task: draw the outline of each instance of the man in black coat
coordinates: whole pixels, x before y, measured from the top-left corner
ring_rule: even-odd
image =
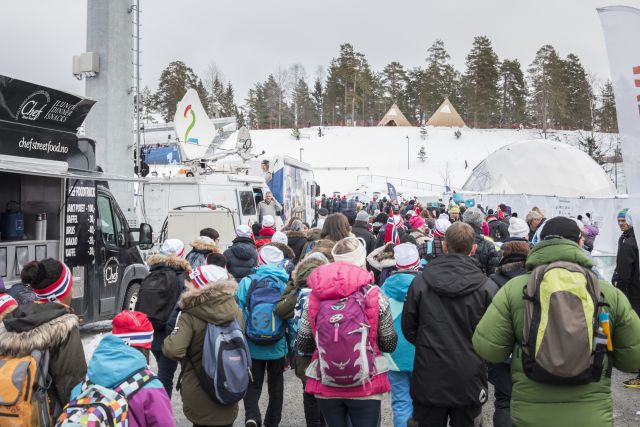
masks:
[[[487,367],[473,350],[472,337],[476,327],[498,289],[496,284],[486,277],[473,258],[476,248],[474,230],[468,224],[457,222],[447,229],[444,245],[445,254],[432,260],[413,282],[405,300],[402,317],[402,331],[406,339],[415,345],[416,349],[411,386],[415,420],[421,425],[440,426],[465,427],[474,425],[474,421],[481,413],[481,408],[488,398]]]
[[[254,267],[257,265],[258,255],[251,229],[245,225],[241,225],[236,228],[236,233],[237,237],[233,240],[232,245],[223,253],[227,260],[226,267],[228,271],[238,282],[243,278],[249,275]]]
[[[352,225],[352,233],[359,239],[365,243],[366,251],[368,256],[376,246],[376,237],[370,232],[368,227],[369,223],[369,214],[364,210],[360,210],[355,217],[355,221]]]
[[[634,234],[633,222],[630,210],[625,208],[618,212],[617,218],[619,227],[622,232],[618,242],[618,248],[616,262],[616,268],[611,282],[626,295],[636,313],[640,316],[640,281],[639,252],[636,238]],[[625,387],[632,388],[640,388],[640,373],[637,377],[624,382]]]

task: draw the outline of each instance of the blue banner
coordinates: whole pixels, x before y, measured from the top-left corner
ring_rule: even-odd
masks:
[[[392,200],[397,199],[397,193],[395,188],[394,185],[388,182],[387,181],[388,194],[390,199]]]

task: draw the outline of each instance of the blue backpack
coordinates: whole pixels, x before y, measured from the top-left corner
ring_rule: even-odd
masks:
[[[269,276],[258,278],[251,276],[252,281],[247,294],[247,302],[246,306],[248,314],[246,329],[246,335],[248,339],[257,344],[266,345],[274,344],[284,337],[286,329],[286,324],[274,312],[275,306],[281,295],[284,289],[284,284],[276,278]]]

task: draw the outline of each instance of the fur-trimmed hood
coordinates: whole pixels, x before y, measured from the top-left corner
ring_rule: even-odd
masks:
[[[307,233],[300,231],[287,231],[286,234],[289,239],[294,238],[302,238],[307,239]]]
[[[191,241],[190,245],[193,249],[195,251],[203,253],[221,253],[221,252],[218,246],[214,243],[215,244],[210,244],[206,243],[201,240],[196,240],[192,242]]]
[[[322,230],[319,228],[313,228],[308,231],[306,236],[309,241],[316,241],[321,239],[321,234]]]
[[[202,288],[196,289],[188,289],[182,293],[178,304],[182,311],[186,312],[209,323],[218,324],[229,322],[234,318],[240,318],[240,310],[235,300],[235,294],[238,284],[231,276],[226,280],[210,284]]]
[[[376,270],[381,271],[386,268],[394,267],[396,263],[395,262],[394,253],[392,249],[395,245],[390,242],[372,251],[367,257],[367,261],[371,267],[375,268]]]
[[[299,262],[293,271],[291,277],[293,284],[298,287],[305,283],[308,277],[315,268],[328,263],[320,259],[316,256],[308,256],[299,261]]]
[[[149,267],[160,266],[167,266],[177,270],[190,271],[191,267],[188,261],[180,257],[174,256],[170,256],[158,254],[149,257],[146,262]]]
[[[78,317],[70,312],[70,308],[58,303],[33,303],[19,307],[6,317],[0,325],[0,354],[15,357],[22,357],[36,349],[55,348],[63,344],[68,338],[73,329],[78,327],[79,323]]]
[[[285,258],[289,260],[293,260],[296,258],[295,254],[291,248],[289,246],[279,242],[273,242],[273,241],[269,243],[265,246],[273,246],[279,249],[283,252]]]

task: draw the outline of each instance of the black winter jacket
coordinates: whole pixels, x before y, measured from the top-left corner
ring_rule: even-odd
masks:
[[[503,258],[493,274],[489,277],[498,285],[499,289],[506,284],[511,279],[527,273],[525,265],[526,260],[526,256],[515,254],[507,258]]]
[[[633,305],[640,305],[640,279],[639,256],[638,247],[633,228],[630,228],[619,237],[616,263],[616,267],[612,281],[614,285],[622,291]]]
[[[500,252],[497,251],[495,245],[491,242],[485,239],[484,234],[481,232],[476,234],[476,238],[475,243],[477,244],[477,248],[475,258],[479,263],[482,270],[488,277],[495,272],[495,268],[498,266],[501,257]]]
[[[287,233],[288,241],[288,246],[293,250],[295,257],[292,261],[297,264],[300,258],[302,252],[308,242],[308,240],[305,233],[298,231],[291,231]]]
[[[187,260],[176,256],[154,255],[148,258],[147,263],[149,267],[149,273],[166,268],[172,268],[176,276],[176,285],[179,295],[183,293],[185,289],[184,284],[185,275],[191,270],[191,266]],[[163,342],[167,335],[170,334],[176,321],[178,314],[177,304],[165,326],[164,327],[154,328],[154,334],[152,344],[152,351],[161,351]]]
[[[476,327],[498,289],[495,283],[486,277],[471,257],[455,254],[444,254],[431,261],[413,282],[405,300],[402,317],[402,331],[406,339],[416,346],[413,374],[411,380],[411,395],[415,404],[423,406],[458,407],[483,404],[487,397],[487,367],[473,350],[472,337]]]
[[[356,222],[352,227],[352,232],[355,236],[357,238],[361,239],[365,242],[367,255],[371,253],[372,250],[376,248],[376,238],[373,233],[368,230],[367,226],[360,222]]]
[[[257,265],[258,254],[253,239],[242,237],[237,237],[233,242],[232,246],[223,253],[227,260],[227,270],[238,282],[243,278],[249,275],[254,267]]]

